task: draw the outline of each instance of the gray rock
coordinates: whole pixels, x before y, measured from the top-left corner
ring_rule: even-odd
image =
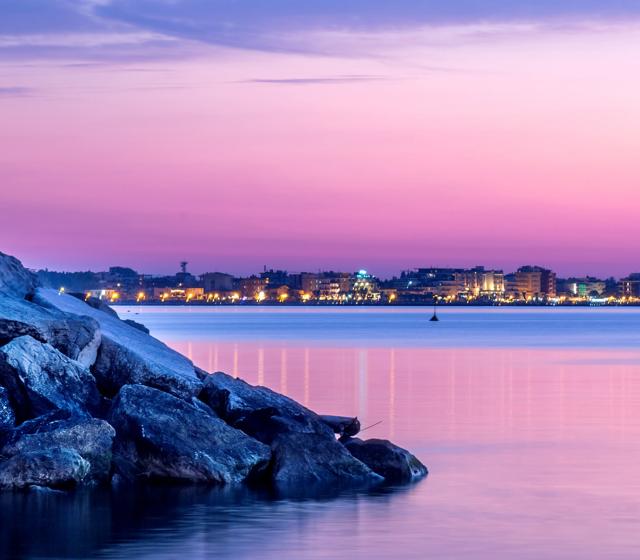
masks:
[[[22,299],[33,293],[37,283],[35,275],[23,267],[19,260],[13,257],[0,252],[0,293],[9,294]]]
[[[89,463],[89,469],[85,481],[103,482],[109,479],[112,456],[112,445],[115,435],[115,431],[106,421],[92,418],[73,418],[65,420],[56,420],[43,424],[38,425],[34,423],[29,427],[23,428],[17,438],[4,446],[0,452],[3,456],[10,457],[15,455],[64,448],[73,450]]]
[[[15,443],[24,435],[37,433],[48,430],[48,426],[61,421],[65,421],[74,418],[73,414],[67,410],[55,410],[32,419],[23,422],[7,432],[0,434],[0,449],[6,445]]]
[[[382,482],[383,478],[375,473],[360,461],[356,459],[337,441],[318,434],[302,433],[287,433],[275,438],[271,445],[273,454],[272,469],[273,481],[279,489],[299,488],[303,486],[337,486],[350,487],[376,484]]]
[[[225,422],[185,401],[153,388],[140,385],[127,385],[122,388],[114,401],[109,421],[116,430],[116,440],[114,446],[114,456],[122,475],[209,483],[232,483],[244,481],[266,467],[271,455],[269,447],[228,426]]]
[[[23,299],[0,293],[0,344],[6,343],[18,337],[28,335],[41,342],[47,342],[69,357],[87,366],[91,366],[95,361],[101,338],[98,323],[89,317],[72,315],[45,308]]]
[[[422,478],[428,474],[427,468],[411,453],[387,440],[371,439],[364,441],[358,438],[344,440],[344,445],[352,455],[364,463],[375,472],[384,477],[385,481],[395,483],[406,483]]]
[[[85,294],[77,293],[68,293],[77,299],[79,299],[88,305],[93,308],[104,312],[112,316],[112,317],[119,318],[119,317],[116,311],[104,301],[100,299],[95,297],[91,297],[87,298]]]
[[[79,415],[99,412],[102,400],[96,386],[95,380],[89,370],[60,352],[48,344],[41,343],[29,336],[24,336],[13,340],[6,345],[0,348],[0,382],[8,391],[15,412],[19,420],[36,417],[56,409],[66,410]]]
[[[33,301],[43,306],[79,316],[88,315],[99,323],[102,335],[102,341],[97,358],[92,370],[102,392],[110,396],[115,395],[122,386],[128,384],[140,384],[161,389],[182,398],[191,398],[200,392],[202,385],[197,377],[192,362],[156,339],[105,312],[91,307],[76,298],[47,289],[37,289]]]
[[[123,322],[130,326],[139,330],[146,334],[150,334],[150,330],[144,325],[138,322],[131,319],[124,319]]]
[[[253,386],[240,379],[228,375],[222,372],[216,372],[205,377],[200,398],[206,403],[222,418],[233,426],[240,427],[252,436],[267,443],[284,432],[303,433],[317,433],[335,439],[333,430],[316,414],[295,401],[266,387],[260,386]]]
[[[24,489],[33,486],[40,486],[52,488],[71,488],[84,481],[90,470],[90,464],[74,450],[62,448],[19,453],[0,464],[0,488],[11,489]]]
[[[0,432],[14,428],[15,422],[15,414],[11,405],[6,388],[0,386]]]
[[[279,487],[301,484],[330,484],[349,485],[379,482],[383,479],[354,457],[336,440],[333,430],[318,415],[291,399],[264,387],[255,387],[221,372],[217,372],[205,378],[201,399],[208,404],[228,423],[260,441],[271,446],[273,454],[271,473],[274,483]]]

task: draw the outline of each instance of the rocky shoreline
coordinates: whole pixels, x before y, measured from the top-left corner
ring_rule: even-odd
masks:
[[[16,259],[0,252],[0,490],[35,488],[70,489],[80,486],[117,485],[146,481],[196,483],[216,485],[251,484],[262,488],[291,489],[322,487],[349,488],[413,482],[427,475],[427,468],[407,451],[385,440],[361,440],[355,437],[359,426],[354,418],[345,423],[334,417],[322,417],[291,399],[264,387],[255,387],[221,372],[205,373],[186,358],[148,334],[142,324],[120,320],[115,312],[99,301],[88,301],[38,286],[35,277]]]

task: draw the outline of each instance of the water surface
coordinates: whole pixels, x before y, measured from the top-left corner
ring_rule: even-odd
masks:
[[[381,422],[362,435],[391,439],[413,451],[431,470],[427,480],[405,488],[304,499],[288,499],[241,490],[205,490],[198,488],[145,489],[131,495],[111,492],[1,497],[0,537],[6,550],[36,557],[67,556],[117,558],[524,558],[638,558],[640,547],[640,312],[633,309],[492,309],[442,308],[440,323],[430,323],[428,310],[414,308],[366,308],[150,307],[118,307],[120,315],[146,324],[153,333],[209,371],[221,370],[284,392],[320,413],[359,415],[364,426]],[[39,528],[20,541],[19,532],[27,518]]]

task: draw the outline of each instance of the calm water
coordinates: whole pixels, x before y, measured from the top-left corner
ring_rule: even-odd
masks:
[[[0,552],[36,557],[67,556],[109,558],[351,558],[531,558],[638,558],[640,549],[640,312],[632,309],[441,309],[441,323],[428,323],[428,309],[244,308],[120,307],[119,314],[145,323],[156,335],[206,369],[224,371],[284,392],[321,413],[359,415],[364,425],[382,422],[362,435],[388,438],[412,450],[430,468],[429,478],[416,485],[369,494],[351,494],[296,500],[253,494],[245,490],[216,491],[197,488],[153,488],[125,494],[106,492],[65,495],[13,495],[0,497]]]

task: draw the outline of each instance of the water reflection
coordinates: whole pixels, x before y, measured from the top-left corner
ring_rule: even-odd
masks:
[[[365,426],[381,421],[363,435],[389,438],[412,450],[430,467],[430,477],[422,483],[405,489],[304,499],[260,494],[246,490],[208,490],[201,488],[151,488],[127,492],[65,495],[1,495],[0,507],[0,554],[26,557],[191,558],[346,558],[350,559],[494,558],[635,558],[640,547],[640,391],[639,312],[568,313],[491,313],[487,323],[477,320],[482,313],[461,313],[439,324],[432,338],[417,336],[417,313],[392,311],[382,320],[379,312],[311,313],[256,310],[170,310],[136,317],[167,342],[207,370],[222,370],[282,391],[321,413],[358,415]]]
[[[323,413],[358,415],[365,425],[381,421],[368,435],[389,438],[399,437],[408,446],[430,442],[481,442],[549,440],[558,441],[605,433],[612,441],[627,441],[630,431],[640,436],[640,366],[636,365],[637,353],[624,350],[491,349],[415,348],[347,348],[270,344],[169,341],[177,350],[184,351],[190,346],[194,362],[206,367],[209,355],[214,355],[220,369],[236,373],[249,382],[269,386],[294,398]]]
[[[246,488],[214,489],[197,486],[179,487],[146,486],[117,491],[107,490],[81,491],[70,493],[56,492],[0,493],[0,558],[130,558],[134,557],[173,558],[189,550],[188,557],[227,557],[242,558],[280,548],[281,532],[294,526],[296,531],[312,531],[318,508],[339,497],[342,505],[338,516],[346,522],[357,518],[361,494],[350,492],[340,494],[330,491],[313,495],[313,499],[283,499]],[[410,491],[411,487],[379,489],[367,494],[367,499],[382,504],[394,494],[401,495]]]

